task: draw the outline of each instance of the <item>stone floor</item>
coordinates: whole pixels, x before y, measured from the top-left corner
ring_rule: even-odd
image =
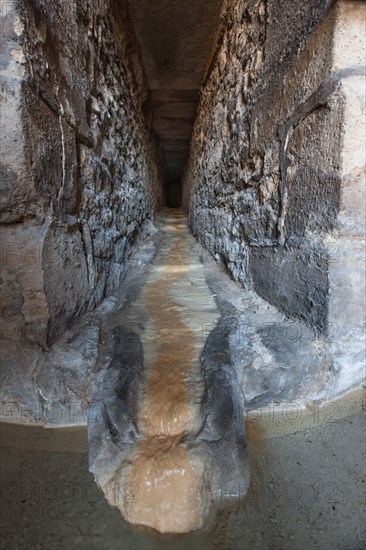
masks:
[[[131,530],[115,508],[110,507],[88,471],[87,435],[85,428],[51,429],[1,424],[1,485],[2,489],[1,548],[34,550],[32,549],[149,550],[167,549],[178,550],[258,549],[311,550],[362,550],[366,544],[366,535],[364,523],[365,505],[365,416],[360,412],[330,422],[314,416],[305,430],[304,423],[289,422],[284,435],[265,424],[264,446],[259,453],[257,475],[246,499],[239,499],[231,503],[224,500],[215,520],[206,532],[199,531],[176,538],[159,537]],[[358,401],[359,397],[354,396],[348,400],[349,412]],[[348,414],[341,400],[333,405]],[[279,426],[276,414],[272,418],[273,426]]]
[[[179,290],[172,288],[177,309],[195,335],[197,352],[201,350],[214,331],[224,338],[226,329],[230,331],[229,341],[230,355],[236,370],[241,401],[246,410],[254,410],[273,403],[283,403],[295,401],[302,404],[319,400],[333,399],[338,383],[339,373],[332,366],[331,346],[338,336],[336,331],[324,339],[313,333],[304,323],[288,318],[250,289],[244,289],[230,278],[228,274],[192,236],[187,228],[186,252],[191,267]],[[15,421],[42,422],[52,425],[85,424],[88,406],[110,365],[114,346],[113,329],[123,321],[128,330],[138,333],[144,347],[145,364],[152,363],[156,345],[156,333],[153,320],[142,297],[144,287],[153,275],[152,266],[169,239],[166,229],[171,224],[172,210],[161,211],[152,235],[141,243],[130,259],[127,274],[118,293],[105,299],[99,307],[76,321],[50,349],[43,350],[37,346],[18,346],[9,341],[2,341],[1,353],[4,357],[0,377],[0,396],[3,406],[2,419]],[[175,211],[181,224],[185,222],[180,212]],[[162,281],[161,294],[164,298],[164,285]]]
[[[77,325],[33,369],[33,380],[24,385],[26,395],[36,394],[39,405],[32,410],[32,403],[3,402],[3,490],[5,543],[8,548],[118,548],[209,548],[332,548],[361,550],[364,539],[361,517],[364,493],[365,444],[362,390],[339,399],[330,399],[336,373],[332,372],[326,346],[306,326],[290,321],[249,289],[243,290],[206,254],[189,232],[182,211],[164,211],[157,222],[158,229],[134,254],[120,292]],[[136,495],[107,493],[108,483],[122,480],[127,487],[163,481],[158,499],[147,490],[139,501]],[[131,530],[114,505],[133,523],[141,523],[165,531],[185,532],[205,526],[184,538],[167,539]],[[107,495],[107,501],[88,472],[88,445],[85,426],[89,422],[89,466]],[[246,497],[248,469],[247,446],[250,453],[251,484]],[[187,510],[195,510],[197,494],[200,517],[188,517]],[[163,452],[167,442],[178,439],[172,453]],[[48,429],[26,425],[29,421],[45,423]],[[243,410],[246,414],[246,440],[243,428]],[[211,503],[211,515],[204,510],[205,503]],[[150,497],[160,506],[147,506]],[[185,506],[176,505],[182,493]],[[179,468],[173,466],[178,449]]]
[[[244,436],[243,413],[235,366],[231,359],[228,339],[235,326],[234,318],[225,323],[206,279],[204,265],[195,251],[195,242],[187,226],[183,212],[173,209],[161,219],[159,244],[156,255],[146,274],[140,281],[140,289],[136,293],[136,277],[125,282],[124,291],[129,303],[113,316],[114,349],[111,362],[92,403],[96,415],[88,425],[91,469],[112,506],[116,506],[130,523],[148,526],[164,533],[185,533],[202,527],[209,514],[212,500],[205,488],[210,485],[222,484],[232,496],[246,492],[249,480],[248,453]],[[122,497],[116,502],[116,486]],[[205,336],[202,327],[210,327]],[[132,281],[133,291],[129,288]]]

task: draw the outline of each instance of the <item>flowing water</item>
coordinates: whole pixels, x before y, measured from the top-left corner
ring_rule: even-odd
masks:
[[[159,344],[155,360],[149,376],[146,400],[142,405],[139,419],[140,431],[146,435],[139,445],[129,477],[129,482],[139,490],[136,501],[128,504],[127,518],[131,523],[147,525],[161,532],[187,532],[202,526],[202,505],[200,501],[200,489],[201,481],[192,461],[188,447],[181,440],[194,429],[188,379],[190,370],[199,363],[196,342],[196,334],[183,320],[173,293],[179,293],[177,286],[190,271],[192,267],[187,256],[186,247],[190,236],[183,216],[175,212],[174,220],[166,225],[165,232],[170,244],[153,267],[143,294],[145,303],[158,331]]]
[[[163,533],[185,533],[202,527],[211,505],[206,489],[211,477],[211,457],[195,439],[196,434],[202,430],[204,422],[202,406],[206,389],[201,367],[201,356],[205,343],[203,327],[213,327],[220,315],[213,296],[206,282],[203,265],[195,251],[195,241],[188,228],[185,215],[179,210],[169,210],[160,219],[160,240],[155,259],[144,276],[128,308],[115,316],[115,326],[120,327],[125,336],[121,336],[116,361],[119,367],[116,376],[124,372],[131,361],[128,356],[127,331],[141,342],[143,368],[139,379],[140,385],[129,398],[136,402],[135,421],[137,436],[127,449],[126,445],[110,449],[103,456],[106,444],[96,444],[91,452],[92,460],[101,453],[100,466],[93,465],[92,469],[112,505],[117,505],[123,515],[131,524],[149,527]],[[114,487],[123,487],[126,493],[116,504]],[[102,439],[109,438],[101,418]],[[114,391],[111,387],[107,401],[113,400]],[[114,457],[111,468],[104,467]],[[90,426],[91,435],[96,428],[95,424]],[[98,399],[103,401],[107,396],[99,395]],[[125,379],[124,386],[132,383]],[[119,430],[116,422],[115,431]]]
[[[110,436],[103,439],[100,464],[108,464],[105,485],[115,480],[136,489],[135,498],[117,502],[99,490],[88,468],[88,446],[85,428],[51,429],[1,424],[2,450],[2,526],[4,547],[18,549],[46,548],[53,550],[73,548],[139,550],[174,549],[178,550],[259,549],[307,550],[311,548],[361,550],[366,540],[361,528],[364,510],[365,458],[361,442],[365,440],[365,421],[362,411],[364,396],[358,393],[321,409],[291,418],[286,414],[253,414],[254,436],[249,434],[253,453],[258,455],[259,467],[247,495],[215,502],[215,519],[209,526],[204,523],[208,505],[203,489],[210,478],[210,461],[192,445],[203,424],[201,404],[204,391],[200,361],[208,326],[211,331],[220,314],[206,280],[184,217],[179,211],[171,211],[162,220],[163,237],[156,257],[140,287],[128,309],[114,315],[114,326],[124,323],[139,333],[143,350],[144,390],[133,396],[137,404],[137,436],[126,453],[127,443],[123,447],[122,460]],[[157,532],[186,534],[181,538],[156,538]],[[131,529],[131,524],[153,528],[153,535]],[[265,446],[258,446],[255,435],[262,432]]]

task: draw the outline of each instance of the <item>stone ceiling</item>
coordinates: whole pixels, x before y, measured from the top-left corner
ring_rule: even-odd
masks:
[[[153,115],[153,128],[162,141],[165,154],[166,180],[168,203],[178,203],[177,191],[188,152],[190,139],[197,106],[199,88],[213,35],[218,21],[222,0],[129,0],[130,12],[140,46],[147,78],[151,92]]]

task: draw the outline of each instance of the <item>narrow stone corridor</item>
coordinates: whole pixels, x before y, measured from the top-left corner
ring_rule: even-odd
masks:
[[[5,448],[1,490],[6,507],[4,544],[8,549],[100,549],[147,550],[167,547],[224,550],[359,550],[366,545],[366,532],[361,530],[365,476],[364,457],[366,264],[365,259],[366,165],[366,2],[354,0],[0,0],[0,138],[0,263],[0,436]]]

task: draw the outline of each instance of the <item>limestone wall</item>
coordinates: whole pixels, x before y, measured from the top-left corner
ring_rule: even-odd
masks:
[[[254,290],[288,316],[305,322],[315,333],[314,345],[327,350],[331,358],[329,395],[335,395],[361,383],[364,375],[365,271],[365,166],[366,144],[365,95],[365,42],[366,6],[364,2],[341,0],[337,2],[260,0],[228,0],[224,3],[219,27],[201,92],[200,103],[184,180],[184,202],[194,234],[243,286]]]
[[[1,124],[2,148],[1,183],[2,261],[4,268],[2,279],[2,339],[34,341],[43,346],[57,337],[73,318],[85,309],[98,303],[118,286],[126,267],[126,261],[137,238],[149,232],[160,200],[160,180],[156,149],[148,129],[148,95],[138,51],[128,19],[126,4],[115,0],[24,0],[12,1],[2,3],[2,38]]]
[[[346,195],[350,197],[347,219],[353,228],[361,213],[361,206],[354,209],[352,204],[360,188],[345,189],[343,168],[347,133],[347,94],[362,94],[362,31],[350,27],[364,24],[365,6],[363,2],[256,0],[227,0],[223,7],[220,24],[201,92],[200,103],[184,180],[184,202],[193,232],[211,253],[224,263],[236,279],[245,286],[254,288],[261,296],[289,315],[303,320],[318,333],[326,334],[335,311],[330,312],[329,294],[333,283],[329,275],[339,263],[341,219]],[[354,143],[362,157],[365,149],[365,135],[360,130]],[[363,161],[355,158],[350,169],[362,172]],[[360,112],[362,100],[359,95],[353,109]],[[348,37],[349,44],[340,45],[340,33]],[[342,51],[343,63],[336,62]]]

